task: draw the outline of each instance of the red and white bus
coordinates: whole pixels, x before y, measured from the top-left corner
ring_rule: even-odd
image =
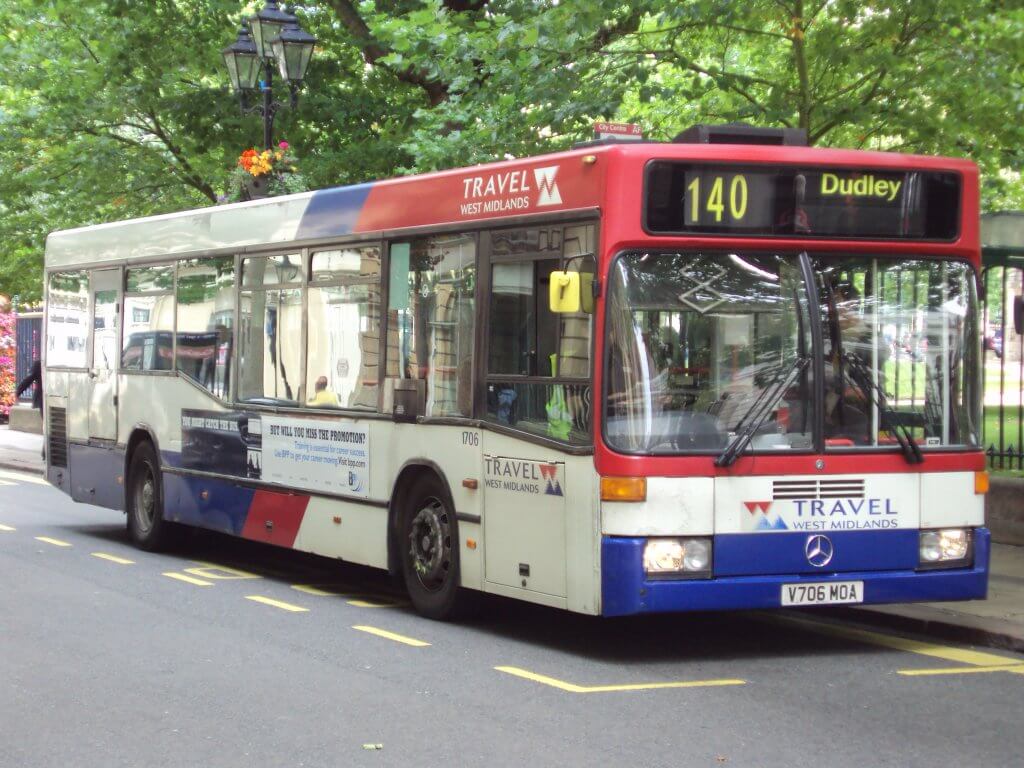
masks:
[[[415,608],[432,617],[448,617],[470,589],[606,617],[645,612],[981,598],[986,594],[989,536],[982,519],[987,478],[980,449],[978,172],[965,160],[800,147],[799,132],[698,128],[670,143],[598,141],[562,153],[58,232],[47,239],[45,385],[49,480],[77,500],[124,511],[132,540],[144,549],[160,547],[184,524],[402,573]]]

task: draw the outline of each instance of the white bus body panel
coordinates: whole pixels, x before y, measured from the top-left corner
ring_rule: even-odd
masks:
[[[652,477],[647,480],[647,498],[642,503],[606,502],[602,504],[602,531],[605,535],[638,536],[709,535],[715,532],[714,509],[714,496],[715,482],[713,478],[674,478]]]
[[[984,494],[974,493],[974,472],[947,472],[921,475],[921,528],[966,527],[982,526],[984,522]]]
[[[854,475],[721,477],[715,478],[715,533],[722,534],[804,530],[826,532],[833,530],[873,530],[918,528],[920,523],[920,476],[907,474],[879,474],[875,475]]]

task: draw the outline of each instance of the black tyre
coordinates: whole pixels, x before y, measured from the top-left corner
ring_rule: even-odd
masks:
[[[128,532],[133,544],[146,551],[155,551],[166,548],[172,543],[174,525],[163,518],[162,480],[157,455],[151,443],[143,442],[136,447],[132,455],[128,475],[128,485],[126,503]]]
[[[412,604],[420,614],[431,619],[448,620],[455,618],[464,606],[466,598],[459,586],[459,543],[457,519],[447,500],[448,495],[441,481],[433,473],[418,477],[406,497],[400,513],[397,535],[404,583]]]

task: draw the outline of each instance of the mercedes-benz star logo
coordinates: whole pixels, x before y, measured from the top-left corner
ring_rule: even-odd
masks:
[[[832,542],[827,536],[818,534],[808,537],[805,546],[805,554],[809,564],[815,567],[823,567],[829,564],[833,558],[834,550]]]

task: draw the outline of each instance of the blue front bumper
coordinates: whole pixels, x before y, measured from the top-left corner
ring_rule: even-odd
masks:
[[[765,576],[729,576],[697,580],[647,580],[643,571],[642,554],[646,539],[637,537],[604,537],[602,543],[602,616],[616,616],[640,613],[780,608],[782,585],[804,582],[862,581],[864,585],[864,604],[981,599],[986,598],[991,534],[983,527],[974,531],[974,562],[973,567],[947,570],[916,571],[911,569],[891,570],[852,570],[833,573],[784,574]]]

